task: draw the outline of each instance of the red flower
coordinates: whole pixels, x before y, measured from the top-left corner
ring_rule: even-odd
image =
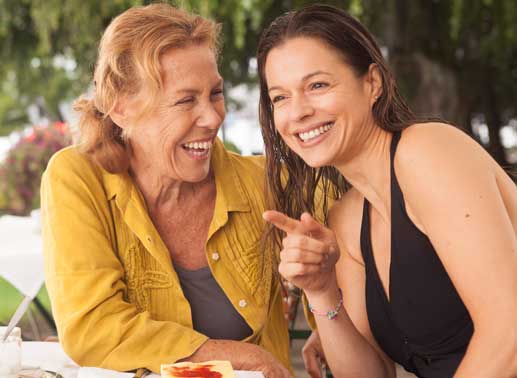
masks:
[[[36,137],[36,135],[34,131],[32,131],[23,139],[30,142],[32,142]]]
[[[8,151],[6,158],[0,165],[0,173],[2,177],[0,181],[0,210],[19,215],[28,215],[33,208],[39,207],[39,188],[42,174],[51,156],[57,151],[65,147],[71,143],[71,137],[67,125],[60,121],[48,126],[35,126]]]
[[[62,134],[64,135],[68,133],[68,127],[66,123],[62,122],[55,122],[52,126]]]

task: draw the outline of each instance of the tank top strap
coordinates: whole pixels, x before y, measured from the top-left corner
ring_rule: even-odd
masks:
[[[393,132],[392,137],[390,148],[390,155],[391,165],[393,168],[393,163],[396,150],[401,137],[401,131],[395,131],[397,132]]]
[[[395,173],[394,162],[395,155],[401,136],[401,131],[397,131],[392,134],[392,139],[390,147],[390,172],[391,200],[392,212],[395,205],[399,205],[402,210],[404,214],[406,212],[403,194],[400,187]]]
[[[368,200],[364,197],[362,219],[360,235],[360,243],[362,256],[367,269],[368,271],[372,261],[372,250],[370,244],[370,229],[369,208],[369,204]]]

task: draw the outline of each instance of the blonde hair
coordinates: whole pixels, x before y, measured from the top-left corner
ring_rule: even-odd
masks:
[[[180,48],[195,44],[207,44],[217,56],[219,52],[219,43],[220,25],[197,15],[161,3],[140,7],[133,7],[116,17],[107,28],[100,42],[99,53],[94,74],[94,93],[92,98],[81,97],[74,104],[74,109],[80,113],[79,126],[80,131],[79,148],[110,173],[121,173],[129,168],[129,150],[125,134],[122,129],[112,121],[110,115],[119,98],[129,95],[141,95],[144,100],[140,114],[144,114],[152,106],[163,86],[160,58],[169,48]]]

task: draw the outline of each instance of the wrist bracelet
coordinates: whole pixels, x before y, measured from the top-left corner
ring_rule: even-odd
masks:
[[[310,303],[308,305],[309,311],[315,315],[328,318],[330,320],[332,320],[336,318],[343,304],[343,298],[341,289],[338,289],[339,293],[339,301],[335,308],[335,309],[326,312],[318,311],[315,309],[313,307]]]

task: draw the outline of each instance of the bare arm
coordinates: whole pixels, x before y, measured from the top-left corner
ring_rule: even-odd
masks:
[[[406,201],[417,222],[430,239],[473,320],[475,330],[465,356],[456,373],[457,378],[469,377],[498,378],[517,376],[517,243],[516,234],[495,177],[495,162],[476,144],[460,132],[449,127],[438,127],[432,125],[408,129],[401,141],[395,165]],[[508,200],[515,204],[517,195],[514,191]]]
[[[388,360],[376,345],[369,331],[364,302],[364,268],[351,259],[348,254],[343,253],[338,263],[339,283],[337,279],[334,264],[339,254],[332,250],[338,250],[333,231],[317,223],[307,214],[302,215],[301,221],[291,219],[277,212],[268,212],[265,218],[289,234],[283,241],[281,256],[280,272],[283,276],[304,290],[311,305],[322,312],[333,309],[339,301],[338,286],[344,292],[344,309],[340,310],[338,316],[332,320],[321,317],[315,317],[327,362],[336,378],[352,377],[357,378],[395,378],[394,364]],[[327,260],[326,255],[331,255]]]
[[[333,321],[317,315],[316,320],[326,359],[335,377],[395,377],[394,363],[383,353],[376,343],[369,327],[364,300],[364,267],[358,266],[357,262],[353,261],[347,254],[343,254],[339,263],[342,269],[338,268],[339,286],[344,294],[344,308]],[[324,293],[316,293],[306,292],[309,301],[315,308],[325,310],[334,308],[338,302],[337,289],[337,284]]]

